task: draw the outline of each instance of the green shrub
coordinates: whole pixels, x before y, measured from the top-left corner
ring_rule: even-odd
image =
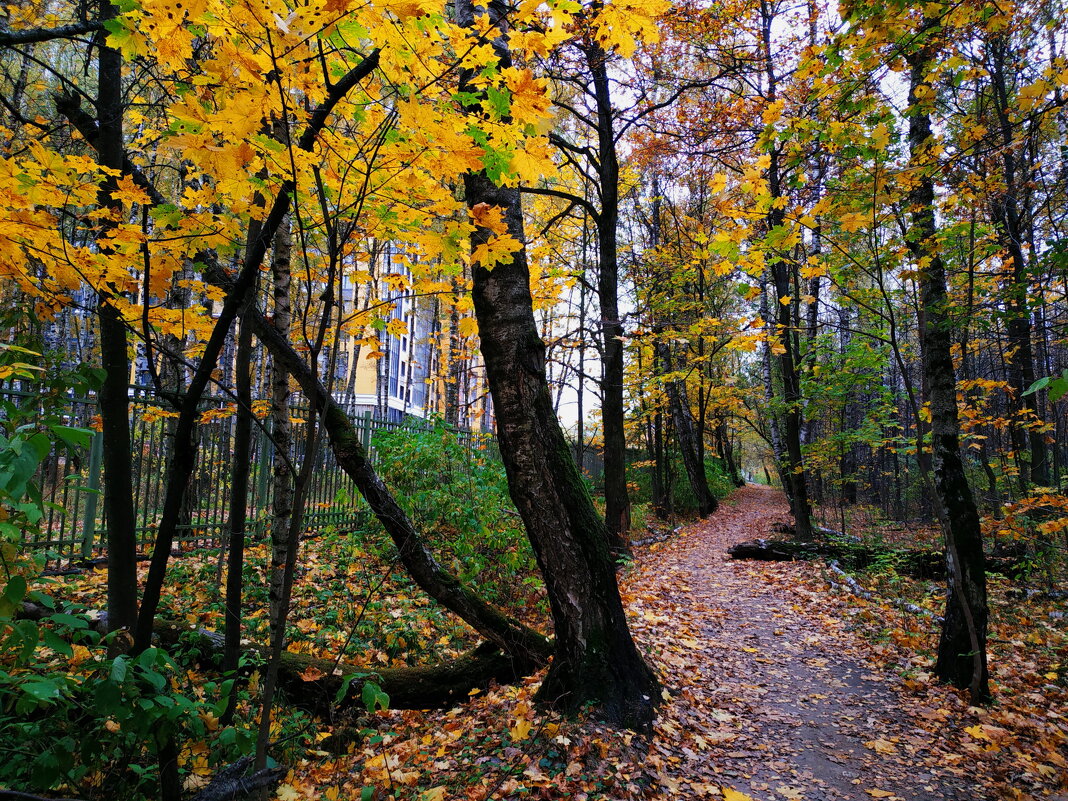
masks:
[[[500,604],[522,600],[516,592],[517,584],[538,582],[534,559],[522,523],[509,495],[505,472],[493,444],[483,441],[480,447],[467,447],[443,421],[437,419],[430,429],[411,427],[375,432],[373,444],[379,455],[380,473],[418,529],[427,536],[437,551],[446,555],[445,562],[464,581],[476,585],[485,597]]]

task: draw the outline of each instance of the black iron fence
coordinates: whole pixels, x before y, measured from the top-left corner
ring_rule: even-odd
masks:
[[[24,546],[47,553],[50,561],[92,557],[103,551],[103,513],[102,434],[96,433],[87,454],[57,446],[41,464],[37,477],[45,502],[45,513],[38,530],[26,532]],[[197,431],[198,444],[197,461],[175,540],[193,547],[218,546],[225,531],[230,508],[233,441],[236,416],[230,398],[205,398]],[[141,548],[151,544],[162,515],[174,415],[154,396],[140,386],[131,389],[132,466],[137,533]],[[370,512],[355,486],[337,464],[325,439],[317,450],[306,502],[305,527],[312,530],[328,527],[358,527],[370,520]],[[271,517],[273,447],[269,418],[257,419],[253,437],[247,514],[250,537],[265,534]],[[422,428],[428,424],[414,418],[400,423],[378,419],[366,408],[351,402],[343,403],[375,464],[382,458],[374,446],[375,431]],[[97,429],[98,411],[95,399],[73,397],[61,404],[64,424]],[[291,461],[298,465],[303,461],[309,405],[300,399],[291,405],[292,439]],[[468,449],[497,451],[492,434],[460,431],[457,436]],[[0,389],[1,398],[19,403],[32,402],[34,396],[16,390]]]

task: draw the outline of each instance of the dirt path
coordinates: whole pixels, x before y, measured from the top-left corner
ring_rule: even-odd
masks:
[[[865,642],[850,632],[823,592],[804,584],[819,568],[811,564],[734,562],[725,553],[730,544],[765,535],[772,522],[789,519],[784,497],[775,490],[750,485],[734,494],[709,520],[690,527],[670,542],[643,550],[624,590],[635,617],[634,629],[664,676],[671,701],[663,707],[647,766],[668,798],[719,798],[724,787],[764,800],[801,799],[808,801],[885,798],[903,801],[982,800],[964,765],[932,765],[936,736],[917,725],[916,710],[899,692],[901,678],[865,663]]]

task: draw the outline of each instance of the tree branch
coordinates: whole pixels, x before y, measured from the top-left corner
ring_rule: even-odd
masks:
[[[8,47],[17,45],[30,44],[65,38],[72,38],[84,34],[103,30],[103,21],[86,21],[52,28],[38,28],[22,30],[0,30],[0,47]]]

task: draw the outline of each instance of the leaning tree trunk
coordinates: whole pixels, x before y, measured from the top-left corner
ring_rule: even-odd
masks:
[[[477,264],[473,270],[473,297],[488,381],[495,409],[498,437],[512,497],[522,518],[543,575],[555,626],[555,649],[552,663],[538,694],[539,700],[556,708],[575,712],[590,704],[612,724],[642,728],[650,726],[659,694],[657,680],[635,647],[625,618],[604,526],[585,487],[554,410],[545,372],[545,346],[539,335],[534,317],[525,250],[521,247],[511,259],[489,268]],[[523,219],[518,189],[498,186],[484,172],[465,175],[465,196],[470,209],[486,204],[503,210],[509,236],[524,243]],[[461,26],[473,27],[476,13],[471,0],[458,0],[457,15]],[[508,7],[496,0],[487,9],[492,25],[503,31]],[[503,37],[493,41],[502,69],[511,64]],[[471,238],[473,248],[488,241],[493,232],[479,226]]]
[[[990,699],[986,654],[987,610],[985,567],[979,517],[960,454],[958,412],[945,269],[936,242],[935,194],[931,168],[934,139],[928,107],[919,99],[918,90],[925,87],[936,42],[931,35],[937,22],[925,16],[920,33],[928,38],[906,59],[910,69],[909,105],[912,111],[909,121],[910,168],[914,174],[908,199],[912,208],[909,247],[919,270],[921,305],[920,333],[924,376],[931,416],[932,452],[935,498],[946,539],[947,585],[946,607],[934,673],[941,679],[969,691],[975,703]]]
[[[337,463],[352,480],[397,547],[401,561],[419,587],[505,652],[519,673],[546,662],[551,652],[551,644],[543,635],[506,616],[486,603],[461,582],[442,568],[372,466],[354,424],[302,357],[252,302],[243,312],[257,338],[271,354],[277,365],[289,372],[321,415]],[[224,290],[228,298],[244,296],[235,287],[237,279],[224,270],[211,252],[200,252],[197,259],[204,265],[203,275],[207,282]],[[93,147],[99,138],[95,122],[82,112],[75,97],[57,97],[57,106]],[[159,206],[167,201],[140,169],[123,154],[123,170]],[[335,98],[351,87],[363,71],[378,66],[376,50],[365,63],[334,85],[332,93]],[[312,118],[321,126],[328,113],[328,109]],[[268,226],[273,231],[276,223]]]

